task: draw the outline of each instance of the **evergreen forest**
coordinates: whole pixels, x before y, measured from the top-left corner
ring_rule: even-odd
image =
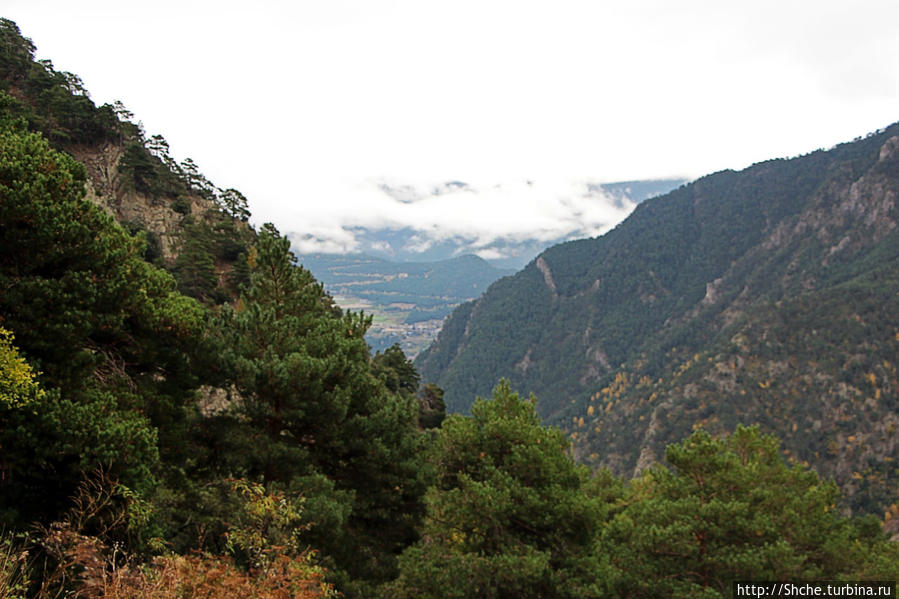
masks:
[[[443,389],[425,379],[397,345],[373,354],[364,339],[371,317],[341,309],[292,253],[289,242],[272,223],[252,227],[246,198],[238,190],[217,188],[190,160],[174,161],[163,136],[147,134],[122,104],[96,106],[77,76],[34,58],[35,46],[12,21],[0,18],[0,599],[75,597],[93,598],[544,597],[731,597],[733,580],[898,580],[899,546],[883,531],[884,515],[846,509],[841,486],[785,453],[778,438],[756,426],[737,425],[713,434],[698,426],[667,446],[660,458],[632,477],[580,459],[570,433],[541,422],[542,397],[520,394],[500,376],[465,411],[447,414]]]

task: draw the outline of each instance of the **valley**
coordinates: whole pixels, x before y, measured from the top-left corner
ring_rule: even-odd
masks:
[[[264,111],[227,115],[228,155],[272,179],[279,215],[254,218],[248,198],[228,184],[214,184],[190,158],[175,160],[163,135],[150,135],[121,101],[95,105],[78,74],[57,70],[10,18],[0,18],[0,598],[298,599],[452,599],[665,597],[723,599],[738,595],[735,581],[838,581],[849,594],[895,592],[899,554],[899,122],[831,147],[699,177],[595,183],[584,177],[450,180],[420,165],[409,176],[356,178],[344,167],[356,148],[370,169],[399,121],[357,149],[361,135],[325,126],[339,153],[301,151],[306,136],[291,136],[286,168],[278,168],[275,146],[246,143],[238,125],[287,137],[287,118],[275,129],[266,124],[272,81],[257,87],[267,94]],[[584,140],[634,163],[622,177],[669,170],[648,166],[665,133],[636,112],[627,126],[641,151],[633,155],[604,135]],[[158,77],[133,71],[170,97],[193,99],[198,87],[172,85],[166,64]],[[320,63],[332,76],[314,92],[327,90],[347,72],[327,58]],[[745,134],[720,126],[726,137],[713,151],[744,145]],[[330,161],[329,176],[305,187],[316,174],[309,157]],[[111,46],[110,35],[89,36],[78,27],[79,44]],[[361,50],[353,39],[330,27],[326,36]],[[419,126],[440,120],[429,98]],[[406,144],[432,164],[434,146]],[[570,109],[569,94],[560,94],[552,115]],[[574,155],[553,143],[548,149],[564,163]],[[212,113],[197,104],[179,107],[178,114]],[[184,20],[199,36],[208,22]],[[480,6],[464,18],[480,22],[486,11]],[[336,218],[338,198],[353,209]],[[141,48],[120,46],[125,61]]]
[[[358,227],[352,232],[363,251],[359,253],[297,253],[299,262],[324,284],[339,306],[347,310],[362,311],[374,317],[366,338],[373,351],[381,351],[397,343],[410,358],[415,357],[436,339],[446,317],[461,303],[478,298],[495,280],[514,274],[548,247],[575,238],[571,235],[547,240],[534,236],[511,240],[497,240],[485,247],[476,247],[466,238],[429,238],[427,233],[409,228],[400,230]],[[592,202],[629,210],[645,200],[668,192],[686,183],[685,179],[649,179],[645,180],[589,184],[586,190]],[[467,251],[494,254],[501,258],[485,259]],[[454,182],[445,186],[454,189],[466,184]]]
[[[477,256],[469,255],[432,262],[396,262],[365,255],[342,255],[315,254],[298,256],[299,262],[315,276],[343,309],[364,312],[374,317],[366,338],[373,351],[382,351],[396,343],[410,356],[415,356],[435,339],[445,317],[458,305],[480,295],[496,280],[513,272],[508,269],[497,268]]]

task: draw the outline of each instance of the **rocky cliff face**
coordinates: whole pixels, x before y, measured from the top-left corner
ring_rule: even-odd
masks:
[[[663,455],[665,445],[683,438],[697,426],[724,433],[739,423],[759,425],[782,438],[788,456],[839,480],[853,509],[881,512],[899,501],[896,436],[899,425],[899,387],[895,356],[899,354],[899,124],[866,138],[795,159],[767,161],[744,171],[714,174],[639,207],[630,218],[605,237],[554,246],[516,276],[494,286],[469,309],[449,318],[448,333],[417,361],[424,378],[445,386],[448,407],[463,411],[476,394],[484,394],[499,377],[508,377],[519,390],[536,392],[543,416],[569,430],[579,459],[626,474],[638,472]]]
[[[175,210],[171,197],[154,198],[134,190],[122,173],[120,167],[124,149],[121,144],[107,142],[96,146],[79,146],[67,148],[74,157],[85,165],[88,173],[87,196],[93,202],[103,207],[121,223],[135,225],[152,234],[158,239],[163,260],[169,264],[173,263],[182,244],[183,226],[186,215],[199,215],[200,219],[209,212],[218,212],[218,206],[212,201],[197,194],[186,194],[181,197],[185,202],[181,211]]]
[[[5,126],[39,132],[57,149],[69,153],[86,166],[89,179],[87,193],[90,199],[103,206],[130,230],[145,230],[154,243],[154,258],[161,257],[166,264],[172,266],[182,244],[182,233],[190,214],[194,222],[204,221],[212,227],[229,228],[228,234],[234,240],[247,230],[247,226],[221,224],[228,219],[243,223],[248,215],[245,198],[234,190],[220,190],[203,177],[192,162],[176,163],[168,153],[168,144],[158,135],[147,138],[140,126],[132,121],[134,116],[119,102],[96,107],[78,75],[55,70],[50,60],[36,60],[34,42],[23,36],[13,21],[0,18],[0,45],[4,49],[0,58],[0,118]],[[233,246],[224,254],[234,255]],[[226,240],[218,239],[220,247]]]

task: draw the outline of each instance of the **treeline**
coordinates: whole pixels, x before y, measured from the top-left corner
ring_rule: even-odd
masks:
[[[384,597],[681,597],[730,597],[734,580],[894,580],[899,568],[899,546],[885,538],[875,517],[847,519],[835,509],[839,490],[804,467],[783,461],[776,438],[761,434],[757,428],[739,427],[729,436],[717,439],[700,430],[667,450],[666,465],[656,465],[629,482],[602,471],[594,473],[570,459],[569,442],[561,430],[540,426],[532,398],[523,401],[504,380],[495,388],[491,399],[475,401],[470,416],[452,415],[445,420],[428,451],[433,479],[426,496],[427,511],[421,527],[422,538],[400,556],[400,577],[386,585]]]

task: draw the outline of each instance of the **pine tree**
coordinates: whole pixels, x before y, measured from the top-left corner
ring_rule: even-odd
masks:
[[[178,295],[170,276],[142,261],[142,240],[132,237],[84,196],[85,169],[68,156],[55,151],[38,135],[0,128],[0,283],[0,322],[13,333],[24,358],[41,373],[39,380],[46,393],[28,409],[5,410],[0,417],[0,436],[9,475],[0,498],[5,524],[21,525],[34,519],[47,520],[56,516],[85,473],[101,465],[135,490],[146,493],[154,486],[158,452],[156,424],[176,418],[195,383],[187,354],[198,336],[202,312],[196,302]]]
[[[415,528],[421,513],[420,498],[424,491],[420,453],[422,439],[416,427],[417,407],[413,397],[390,392],[372,373],[368,347],[363,338],[371,319],[360,314],[343,313],[308,271],[297,265],[288,242],[272,225],[264,225],[248,260],[251,280],[235,309],[225,305],[216,327],[223,347],[222,369],[241,396],[231,422],[244,438],[252,438],[242,464],[230,464],[248,476],[288,488],[307,496],[307,513],[313,521],[337,523],[335,527],[314,526],[306,537],[352,579],[379,581],[393,577],[395,555],[415,539]]]
[[[597,597],[603,592],[592,550],[602,511],[600,498],[587,492],[588,473],[569,458],[567,440],[561,430],[542,427],[534,409],[534,399],[523,400],[502,380],[489,400],[477,399],[468,418],[454,413],[443,422],[432,454],[437,480],[429,492],[422,540],[402,555],[400,579],[385,588],[385,597]]]
[[[701,429],[680,444],[669,446],[665,456],[672,469],[660,465],[632,483],[629,496],[606,530],[603,544],[618,570],[616,595],[628,597],[729,597],[733,580],[895,579],[897,548],[888,544],[880,531],[862,521],[851,521],[840,516],[835,507],[839,492],[833,482],[820,480],[817,474],[798,465],[788,466],[780,455],[777,439],[760,434],[758,428],[739,427],[729,438],[715,439]]]

